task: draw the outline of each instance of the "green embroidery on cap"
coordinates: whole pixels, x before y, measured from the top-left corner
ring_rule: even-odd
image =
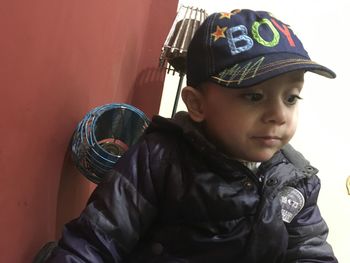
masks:
[[[276,28],[273,25],[268,19],[265,18],[260,21],[255,21],[252,26],[252,34],[255,40],[259,43],[267,47],[272,47],[276,46],[279,42],[280,38],[280,35]],[[272,40],[271,41],[267,41],[262,38],[259,33],[259,26],[263,24],[267,24],[270,28],[274,36]]]

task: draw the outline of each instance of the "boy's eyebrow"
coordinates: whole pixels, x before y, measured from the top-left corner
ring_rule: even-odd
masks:
[[[292,80],[292,83],[297,84],[301,84],[297,86],[301,87],[299,88],[302,88],[304,83],[304,78],[302,77],[297,78],[299,77],[296,77],[296,78]]]
[[[301,76],[297,77],[297,76],[293,78],[292,81],[295,82],[302,82],[303,84],[304,80],[304,76]]]
[[[302,90],[304,85],[304,81],[303,79],[299,79],[299,80],[292,81],[290,84],[290,89],[297,89],[300,93]]]
[[[304,82],[304,74],[302,75],[297,75],[291,76],[290,80],[289,78],[289,83],[293,85],[297,85],[299,89],[300,87],[300,90],[303,86]]]

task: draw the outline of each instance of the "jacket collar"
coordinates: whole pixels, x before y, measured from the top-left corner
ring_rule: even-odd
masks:
[[[215,159],[221,163],[223,161],[237,164],[239,161],[233,160],[218,150],[216,146],[210,141],[206,137],[201,125],[191,120],[187,112],[182,111],[177,113],[174,117],[170,119],[159,116],[153,117],[152,122],[146,132],[148,133],[160,130],[166,131],[172,133],[182,134],[187,141],[198,151],[205,155],[210,156],[210,159]],[[312,176],[318,173],[318,169],[310,165],[309,161],[305,159],[303,155],[297,151],[289,144],[287,144],[269,160],[261,164],[264,167],[269,167],[281,162],[290,163],[295,167],[299,174],[307,177]]]

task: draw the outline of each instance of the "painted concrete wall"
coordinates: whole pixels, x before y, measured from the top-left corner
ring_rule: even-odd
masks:
[[[64,223],[79,214],[94,186],[78,173],[69,157],[69,140],[78,122],[92,108],[109,102],[129,103],[141,109],[150,117],[158,112],[164,74],[158,67],[158,60],[163,42],[171,25],[176,12],[177,1],[147,0],[142,1],[132,0],[127,1],[113,0],[86,1],[68,0],[54,1],[36,0],[30,1],[6,0],[1,3],[0,14],[0,79],[1,91],[0,102],[1,121],[0,136],[1,140],[0,155],[0,262],[22,263],[31,261],[34,255],[44,243],[57,238]]]

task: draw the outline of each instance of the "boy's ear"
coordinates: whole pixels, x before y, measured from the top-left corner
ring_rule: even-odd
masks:
[[[204,94],[190,86],[185,86],[182,90],[181,96],[187,108],[189,114],[192,120],[196,122],[201,122],[203,121],[205,117],[204,110]]]

